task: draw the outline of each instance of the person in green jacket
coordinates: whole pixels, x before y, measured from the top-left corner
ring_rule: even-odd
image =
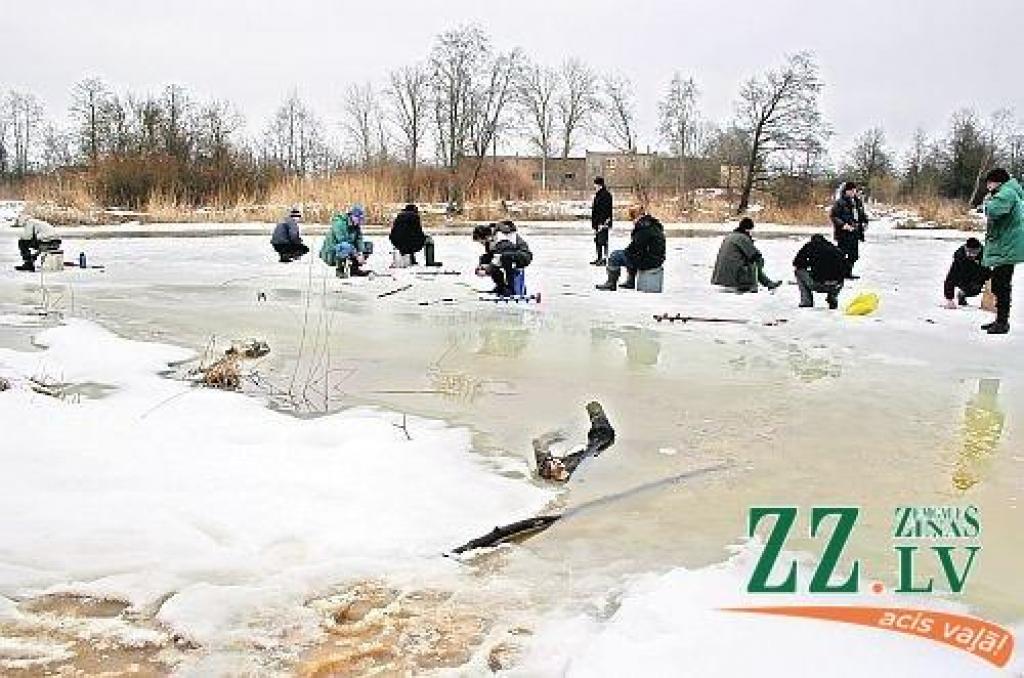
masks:
[[[356,204],[346,212],[335,214],[332,220],[330,229],[326,235],[320,253],[320,258],[329,266],[341,267],[345,262],[349,263],[351,275],[360,276],[369,274],[362,267],[371,251],[368,242],[363,239],[362,226],[365,220],[365,213],[361,205]]]
[[[991,269],[991,287],[996,300],[997,315],[995,321],[981,327],[990,334],[1005,334],[1009,332],[1009,317],[1011,301],[1012,278],[1015,264],[1024,262],[1024,187],[1003,168],[997,168],[990,171],[986,177],[987,196],[984,207],[987,220],[983,260],[983,265]]]

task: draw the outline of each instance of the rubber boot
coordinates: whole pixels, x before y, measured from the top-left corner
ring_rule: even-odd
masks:
[[[627,280],[620,286],[624,289],[636,289],[636,281],[637,271],[633,270],[627,269]]]
[[[996,335],[997,334],[1007,334],[1009,331],[1009,323],[1004,321],[1005,322],[996,321],[986,330],[988,334]]]
[[[22,265],[14,267],[18,271],[28,272],[32,272],[36,271],[33,260],[25,260]]]
[[[608,279],[606,283],[602,284],[596,285],[596,289],[604,291],[615,291],[618,286],[618,281],[620,274],[620,268],[615,268],[609,267],[607,270]]]

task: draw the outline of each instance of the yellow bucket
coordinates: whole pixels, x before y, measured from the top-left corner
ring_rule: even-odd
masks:
[[[862,293],[856,296],[847,306],[845,310],[845,315],[861,316],[868,315],[874,312],[878,309],[880,302],[878,294],[872,292],[868,293]]]

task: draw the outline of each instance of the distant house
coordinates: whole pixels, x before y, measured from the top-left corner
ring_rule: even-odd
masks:
[[[538,156],[500,155],[488,157],[487,162],[516,171],[522,176],[529,179],[538,189],[546,184],[547,190],[562,191],[579,191],[588,189],[592,180],[586,173],[586,159],[581,157],[560,158],[548,158],[544,164]]]

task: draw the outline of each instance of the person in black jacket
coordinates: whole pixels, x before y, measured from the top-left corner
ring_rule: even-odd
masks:
[[[647,214],[642,207],[637,206],[630,209],[630,218],[635,220],[630,243],[625,249],[612,252],[607,261],[608,282],[595,286],[600,290],[613,291],[617,289],[621,268],[626,267],[628,275],[622,287],[628,289],[635,289],[637,271],[655,269],[664,264],[666,251],[666,244],[663,226],[656,218]]]
[[[523,269],[532,262],[532,254],[526,241],[519,235],[513,222],[503,221],[496,224],[483,225],[475,227],[473,233],[473,240],[482,244],[485,250],[480,259],[475,273],[480,276],[490,276],[496,287],[491,291],[500,296],[511,296],[513,279],[516,269]]]
[[[842,188],[841,194],[835,202],[830,212],[830,217],[834,230],[835,241],[846,257],[848,269],[844,277],[848,279],[857,279],[853,272],[854,265],[859,258],[859,243],[864,241],[864,235],[868,220],[862,200],[858,194],[857,185],[853,182],[846,182]]]
[[[819,234],[815,234],[798,252],[793,262],[801,297],[800,307],[813,307],[813,292],[821,292],[826,294],[829,308],[835,310],[838,306],[838,297],[848,270],[847,260],[843,251]]]
[[[597,188],[593,201],[591,219],[595,235],[596,259],[590,264],[595,265],[606,265],[607,261],[609,242],[609,232],[612,226],[613,214],[613,196],[606,188],[604,179],[599,176],[594,179],[594,184]]]
[[[415,204],[408,204],[395,216],[389,237],[391,243],[400,254],[410,256],[410,264],[417,265],[415,254],[423,249],[427,238],[424,233],[418,208]]]
[[[966,306],[968,297],[976,296],[981,293],[986,282],[991,276],[991,270],[982,265],[983,247],[978,239],[971,237],[954,253],[953,260],[944,282],[945,307],[952,309],[956,308],[954,301],[955,293],[960,306]]]

